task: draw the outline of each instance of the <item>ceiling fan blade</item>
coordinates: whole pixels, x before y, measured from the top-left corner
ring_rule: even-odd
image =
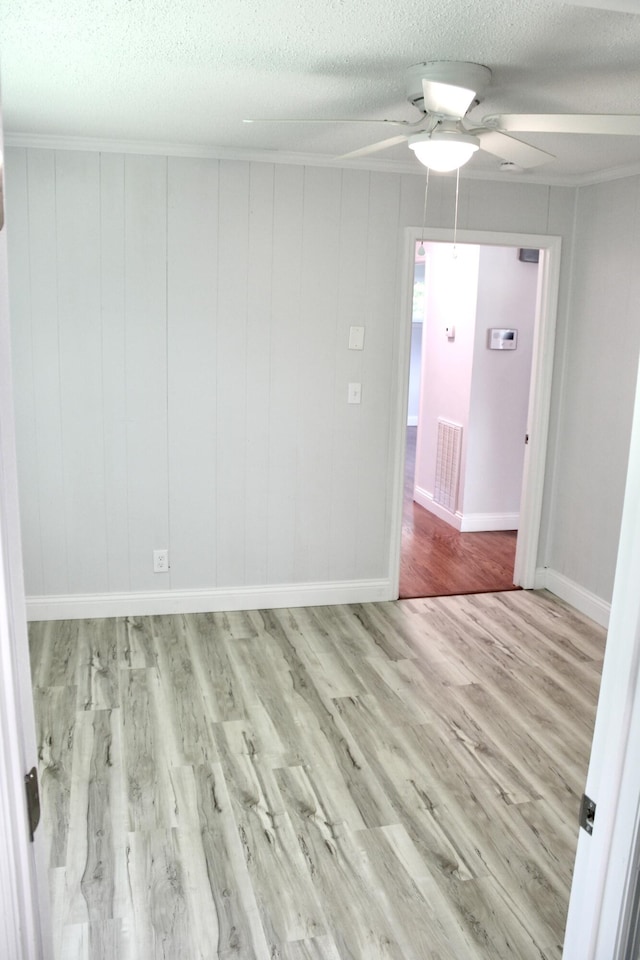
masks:
[[[340,159],[348,159],[365,156],[387,149],[395,145],[406,141],[408,137],[402,136],[397,136],[381,141],[369,145],[350,152],[341,156]]]
[[[485,117],[482,123],[499,130],[512,132],[545,133],[596,134],[630,136],[640,136],[640,115],[554,114],[504,114]]]
[[[553,155],[505,134],[497,130],[476,130],[470,132],[479,137],[481,149],[509,162],[516,164],[524,169],[531,169],[555,159]]]
[[[425,121],[424,115],[416,121],[412,121],[381,119],[358,119],[336,118],[246,118],[241,122],[249,124],[255,123],[278,124],[329,124],[333,123],[356,124],[377,124],[394,125],[403,127],[412,128],[423,126]]]

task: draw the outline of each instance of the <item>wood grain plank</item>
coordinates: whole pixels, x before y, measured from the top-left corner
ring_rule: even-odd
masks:
[[[123,776],[119,710],[78,711],[76,718],[74,753],[69,820],[69,840],[66,867],[66,923],[79,924],[127,917],[129,901],[123,852],[126,844],[126,809]]]
[[[163,745],[164,753],[171,765],[176,766],[212,762],[217,759],[215,747],[201,689],[196,676],[188,645],[186,620],[183,615],[151,618],[159,676],[158,701],[163,714],[163,724],[167,733]]]
[[[70,813],[69,809],[74,741],[76,689],[71,687],[34,688],[34,699],[37,721],[37,746],[41,799],[48,844],[48,864],[50,868],[65,867],[66,860]]]
[[[377,895],[380,909],[390,909],[394,919],[394,931],[405,957],[417,960],[426,956],[438,960],[448,960],[449,956],[466,956],[470,945],[464,929],[445,898],[436,896],[434,879],[429,880],[424,870],[417,878],[407,869],[406,838],[401,826],[392,826],[374,830],[362,831],[355,835],[355,842],[370,865],[370,869],[375,879],[372,886]],[[400,841],[405,848],[399,857],[395,853]],[[435,900],[438,909],[433,909]]]
[[[138,617],[128,617],[116,619],[116,629],[118,644],[119,666],[123,668],[151,668],[156,666],[156,650],[154,645],[150,618]]]
[[[192,834],[194,847],[198,849],[197,855],[204,863],[207,885],[203,876],[198,884],[199,895],[208,888],[212,899],[217,927],[217,937],[212,941],[221,960],[254,960],[265,960],[270,955],[251,878],[245,856],[245,849],[238,831],[228,790],[220,763],[208,766],[200,765],[193,769],[196,801],[198,832]],[[186,855],[182,858],[191,865],[196,854]],[[184,831],[180,832],[180,844],[184,846]]]
[[[260,611],[33,625],[33,675],[46,684],[36,690],[43,783],[44,819],[51,833],[54,925],[59,960],[100,957],[136,960],[183,957],[187,960],[325,960],[453,960],[559,960],[576,843],[575,800],[583,784],[596,698],[598,648],[605,636],[543,595],[539,623],[535,615],[537,596],[520,592],[302,610]]]
[[[199,681],[210,718],[215,722],[235,720],[246,717],[248,705],[257,703],[255,693],[244,685],[242,677],[238,675],[231,653],[231,645],[228,632],[218,618],[211,614],[191,614],[186,617],[187,634],[186,639],[195,672]]]
[[[322,935],[326,932],[325,919],[306,872],[304,860],[273,775],[263,767],[259,768],[252,763],[249,757],[227,753],[219,741],[222,768],[231,798],[236,826],[243,848],[246,865],[254,888],[263,926],[269,947],[273,954],[281,943]]]
[[[121,671],[122,734],[125,780],[128,805],[128,824],[131,831],[146,831],[158,828],[168,828],[174,825],[173,799],[168,768],[168,757],[165,749],[170,719],[164,712],[159,699],[159,680],[155,670],[137,668]]]
[[[80,924],[69,924],[65,926],[63,939],[60,948],[62,956],[73,957],[77,960],[133,960],[133,956],[127,946],[123,933],[121,920],[109,920]]]
[[[34,687],[74,686],[76,682],[76,674],[78,659],[78,621],[69,621],[43,622],[30,625],[29,631],[31,640],[39,652],[32,668],[32,679]]]
[[[103,710],[119,707],[119,654],[117,620],[100,620],[78,621],[78,665],[77,669],[78,709],[87,710]]]
[[[175,830],[140,830],[130,833],[127,850],[128,877],[132,893],[134,942],[137,956],[166,960],[176,957],[195,958],[192,946],[189,909],[185,884],[185,870],[180,858]]]
[[[311,939],[301,940],[287,943],[283,945],[280,950],[280,957],[284,960],[341,960],[334,941],[328,936],[322,936]]]
[[[386,910],[372,909],[371,896],[375,885],[370,874],[366,860],[358,855],[353,833],[330,822],[330,815],[324,808],[320,795],[315,794],[308,779],[300,768],[288,768],[277,771],[278,782],[290,812],[298,843],[303,853],[307,869],[319,897],[326,906],[325,912],[328,929],[337,947],[339,956],[348,958],[365,957],[375,960],[394,960],[403,956]]]

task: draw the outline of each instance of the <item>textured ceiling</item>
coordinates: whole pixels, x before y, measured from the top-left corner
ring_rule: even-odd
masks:
[[[412,63],[435,59],[472,60],[491,66],[494,81],[472,116],[477,119],[494,112],[565,112],[640,113],[640,15],[564,4],[555,0],[342,0],[270,0],[74,0],[3,0],[0,12],[0,45],[5,126],[9,133],[101,138],[199,145],[241,151],[271,150],[332,157],[395,133],[377,125],[245,125],[242,117],[341,117],[414,119],[416,115],[405,99],[403,72]],[[540,134],[520,137],[557,155],[557,160],[536,172],[536,178],[586,177],[621,166],[640,165],[640,138]],[[368,165],[393,161],[421,170],[404,143],[367,161]],[[486,175],[498,170],[498,159],[480,153],[464,169]]]

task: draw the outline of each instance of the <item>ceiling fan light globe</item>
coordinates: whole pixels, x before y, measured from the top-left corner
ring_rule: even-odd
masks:
[[[480,143],[478,138],[470,134],[437,130],[429,134],[419,134],[409,138],[409,146],[414,152],[418,160],[425,166],[437,172],[448,172],[455,171],[470,160],[473,154],[479,149]]]

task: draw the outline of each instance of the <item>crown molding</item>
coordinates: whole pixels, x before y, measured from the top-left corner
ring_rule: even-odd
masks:
[[[5,132],[5,146],[33,149],[44,149],[168,156],[235,160],[251,162],[375,170],[395,173],[420,175],[420,170],[410,161],[371,160],[364,158],[347,161],[329,156],[285,151],[232,148],[216,145],[150,141],[126,140]]]
[[[640,162],[603,170],[596,173],[579,176],[574,177],[573,185],[577,187],[594,185],[619,179],[623,179],[640,175]]]
[[[395,161],[366,157],[348,160],[321,154],[235,148],[205,144],[109,139],[5,131],[4,146],[34,149],[41,149],[218,159],[360,170],[418,176],[425,176],[425,170],[415,160]],[[500,182],[512,182],[575,188],[640,175],[640,163],[583,174],[567,175],[545,175],[543,171],[516,174],[497,171],[476,171],[464,167],[464,179]],[[437,176],[454,177],[454,172]]]

